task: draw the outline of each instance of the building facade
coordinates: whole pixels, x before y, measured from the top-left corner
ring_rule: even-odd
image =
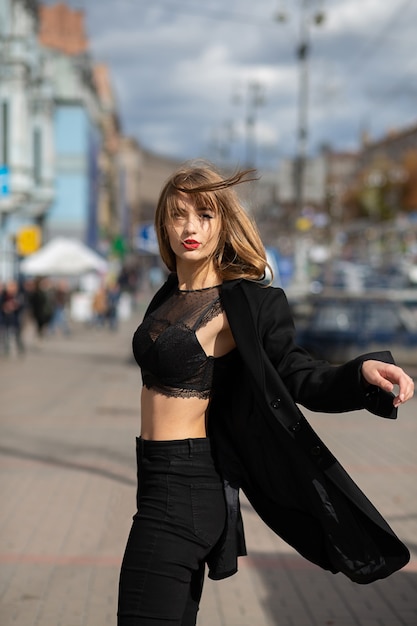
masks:
[[[39,42],[45,51],[46,61],[52,85],[54,104],[55,180],[55,196],[48,215],[47,228],[47,239],[57,236],[66,236],[78,238],[93,248],[97,247],[99,236],[98,214],[99,180],[99,158],[102,142],[102,133],[100,123],[101,108],[93,73],[93,64],[88,51],[88,40],[84,32],[83,12],[72,10],[63,3],[50,6],[42,5],[39,12]]]
[[[0,174],[1,178],[0,207],[0,277],[4,280],[15,274],[18,254],[25,254],[35,250],[43,238],[46,217],[54,197],[55,160],[53,136],[53,119],[54,109],[52,88],[44,51],[39,44],[37,38],[39,19],[37,2],[30,0],[1,0],[0,5]]]

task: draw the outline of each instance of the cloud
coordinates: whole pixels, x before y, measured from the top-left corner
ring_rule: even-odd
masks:
[[[295,155],[300,74],[296,51],[300,41],[300,4],[282,0],[227,0],[211,0],[203,4],[188,0],[155,0],[151,3],[139,3],[134,0],[102,1],[84,0],[87,27],[94,59],[108,63],[120,106],[120,114],[123,130],[151,150],[179,158],[192,158],[201,155],[213,158],[221,151],[233,160],[244,161],[248,140],[248,114],[254,115],[258,158],[263,166],[276,167],[279,157]],[[311,9],[324,9],[325,21],[319,26],[314,23],[313,13],[308,14],[307,29],[311,43],[308,77],[308,149],[314,152],[324,141],[339,149],[355,148],[361,130],[365,125],[377,137],[393,126],[400,127],[416,121],[415,104],[417,73],[414,57],[417,17],[417,3],[413,0],[383,3],[379,0],[318,0],[310,3]],[[262,88],[263,102],[253,106],[250,84],[256,81]],[[288,20],[284,23],[273,20],[278,7],[287,11]]]

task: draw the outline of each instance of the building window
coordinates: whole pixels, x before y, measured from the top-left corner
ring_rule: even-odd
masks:
[[[36,185],[40,185],[42,177],[42,145],[41,140],[42,138],[40,129],[36,128],[33,135],[33,163],[34,181]]]
[[[1,143],[0,148],[1,152],[0,157],[0,165],[6,166],[9,165],[9,147],[8,143],[9,123],[9,111],[8,102],[1,102],[0,137]]]

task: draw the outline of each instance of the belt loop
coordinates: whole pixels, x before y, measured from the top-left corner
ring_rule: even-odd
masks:
[[[193,441],[192,439],[188,439],[189,447],[189,458],[192,458],[193,448]]]

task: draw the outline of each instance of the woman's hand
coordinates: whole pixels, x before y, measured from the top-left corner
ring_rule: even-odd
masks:
[[[374,360],[365,360],[362,365],[362,376],[367,383],[377,386],[388,392],[393,392],[394,385],[398,385],[399,389],[398,395],[394,398],[393,403],[394,407],[397,407],[411,398],[414,394],[414,383],[411,377],[405,373],[403,369],[395,365]]]

